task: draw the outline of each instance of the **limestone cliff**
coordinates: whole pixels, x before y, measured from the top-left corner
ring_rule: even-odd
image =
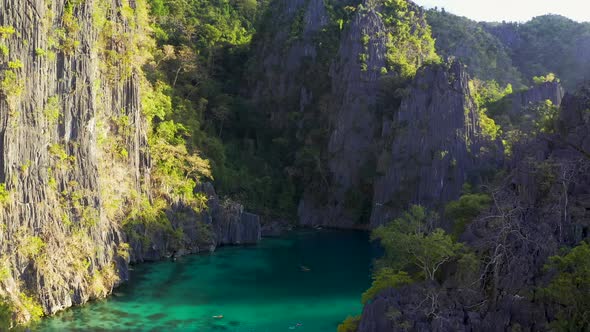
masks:
[[[300,207],[300,221],[304,224],[331,224],[350,227],[356,222],[345,210],[347,192],[354,190],[354,187],[359,185],[361,168],[373,158],[376,136],[379,126],[376,111],[377,97],[381,74],[379,69],[387,67],[385,59],[387,38],[385,36],[386,27],[377,13],[378,8],[371,6],[365,12],[355,15],[348,29],[341,38],[339,51],[331,69],[332,95],[335,102],[332,117],[333,127],[328,144],[329,158],[328,165],[332,182],[329,191],[328,205],[315,207],[318,201],[305,195]],[[359,58],[362,54],[367,58],[362,64]]]
[[[323,179],[326,185],[323,189],[325,193],[324,199],[319,199],[316,190],[306,190],[299,206],[299,215],[301,224],[312,225],[322,224],[339,227],[365,227],[369,216],[372,186],[371,174],[375,172],[377,153],[382,143],[381,132],[382,125],[381,110],[383,106],[382,96],[384,83],[389,79],[401,79],[411,70],[400,65],[397,61],[406,62],[411,67],[419,67],[423,63],[435,59],[428,28],[422,10],[413,3],[408,1],[388,3],[380,1],[363,1],[358,7],[349,25],[341,34],[338,51],[330,69],[331,89],[331,103],[329,137],[326,156],[327,174]],[[420,44],[419,51],[408,54],[414,45],[409,45],[399,27],[409,27]]]
[[[423,10],[411,1],[376,1],[372,0],[339,2],[310,0],[306,1],[279,1],[272,3],[260,34],[256,37],[254,57],[255,69],[252,75],[254,103],[267,114],[272,125],[281,129],[280,139],[297,141],[300,148],[295,154],[294,165],[288,165],[289,172],[300,180],[303,193],[298,208],[299,222],[304,225],[325,225],[333,227],[369,228],[369,218],[376,225],[403,209],[412,201],[431,205],[458,197],[463,182],[476,167],[474,160],[480,157],[481,139],[477,109],[470,95],[467,75],[459,63],[446,70],[435,66],[419,71],[417,79],[412,79],[418,68],[426,63],[438,61]],[[411,179],[420,187],[414,192],[399,196]],[[417,163],[417,169],[406,169],[400,165]]]
[[[503,129],[506,134],[511,130],[517,130],[525,132],[529,132],[534,129],[535,122],[539,120],[541,110],[548,107],[560,107],[565,92],[560,81],[554,81],[537,84],[529,88],[511,93],[494,102],[489,105],[489,114]]]
[[[261,225],[259,216],[245,211],[243,206],[239,203],[228,199],[222,199],[216,193],[212,184],[208,182],[203,184],[197,189],[207,196],[207,208],[199,212],[181,203],[171,205],[164,213],[165,219],[162,221],[167,227],[153,227],[149,224],[141,223],[135,225],[131,231],[127,230],[127,238],[130,248],[130,259],[132,263],[151,261],[156,261],[164,258],[175,257],[202,252],[214,251],[217,246],[255,244],[261,240]]]
[[[481,259],[471,272],[453,265],[445,268],[438,282],[420,283],[384,291],[365,307],[359,328],[359,332],[402,331],[499,331],[513,330],[540,331],[551,330],[548,324],[557,318],[557,313],[562,307],[542,296],[542,288],[546,287],[552,276],[544,268],[550,256],[558,254],[560,248],[574,246],[588,237],[590,202],[590,179],[587,174],[590,169],[590,119],[587,112],[590,107],[589,91],[587,86],[575,94],[565,94],[555,134],[544,134],[520,142],[514,148],[507,177],[490,192],[494,203],[469,225],[461,239],[473,249]]]
[[[261,238],[261,228],[260,217],[254,214],[244,211],[244,207],[240,204],[228,199],[222,200],[215,192],[214,188],[210,183],[206,183],[203,187],[208,197],[208,209],[203,214],[203,221],[208,224],[211,224],[215,235],[215,241],[216,245],[256,244]]]
[[[487,157],[481,150],[487,142],[481,131],[478,109],[471,96],[468,74],[460,63],[454,63],[448,66],[443,65],[427,67],[421,70],[409,88],[398,111],[391,115],[392,119],[383,129],[383,139],[388,143],[381,154],[378,164],[378,173],[383,174],[377,177],[374,187],[374,199],[371,217],[371,225],[376,226],[391,220],[401,211],[411,204],[421,204],[441,211],[444,204],[459,197],[463,184],[475,178],[477,169],[483,165]]]
[[[12,322],[21,323],[44,314],[48,315],[91,299],[107,296],[115,286],[127,279],[128,262],[159,259],[168,256],[213,249],[216,245],[259,241],[260,226],[257,217],[238,210],[239,226],[227,230],[218,225],[227,225],[233,209],[223,206],[209,206],[218,213],[208,218],[193,206],[166,196],[160,180],[155,182],[149,140],[152,124],[142,108],[144,96],[153,90],[142,73],[142,65],[149,59],[153,45],[150,37],[147,2],[143,1],[53,0],[14,1],[2,0],[0,4],[0,308],[10,313]],[[147,211],[153,212],[147,220],[136,218]],[[173,153],[184,153],[176,147],[172,147]]]
[[[546,82],[535,86],[524,91],[515,93],[509,96],[512,102],[512,107],[510,111],[511,115],[520,115],[527,107],[534,106],[547,100],[551,101],[553,105],[560,106],[565,92],[565,91],[559,82],[556,81],[552,82]]]
[[[318,61],[319,52],[325,52],[329,46],[321,43],[321,37],[323,30],[328,26],[330,18],[323,0],[295,0],[293,1],[276,1],[271,4],[267,14],[268,20],[261,31],[256,35],[254,43],[256,47],[252,81],[253,85],[252,98],[259,107],[272,109],[269,115],[272,125],[281,128],[292,126],[293,113],[304,113],[318,96],[314,96],[314,87],[321,78],[308,75],[311,67],[319,65]]]
[[[108,293],[126,274],[128,251],[116,221],[122,205],[132,192],[141,192],[150,175],[150,158],[145,148],[147,144],[146,123],[140,112],[140,79],[138,71],[146,53],[145,26],[137,7],[115,1],[16,1],[3,0],[0,4],[0,42],[7,50],[0,58],[0,179],[4,193],[0,213],[3,227],[0,234],[0,250],[3,269],[0,292],[15,308],[15,320],[23,322],[38,314],[39,304],[45,314],[51,314],[68,307]]]

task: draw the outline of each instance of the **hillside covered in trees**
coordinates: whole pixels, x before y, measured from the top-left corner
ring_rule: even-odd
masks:
[[[567,90],[575,90],[579,84],[588,80],[589,66],[587,59],[590,54],[588,43],[590,36],[590,23],[580,23],[559,15],[547,15],[536,17],[526,23],[516,23],[506,22],[498,23],[476,22],[464,17],[460,17],[444,11],[434,9],[428,11],[428,21],[431,26],[437,42],[437,52],[446,57],[456,57],[467,65],[472,75],[483,80],[493,80],[503,85],[510,83],[516,88],[527,87],[534,83],[533,78],[543,76],[549,73],[555,73],[562,81]]]
[[[33,1],[23,4],[0,0],[0,329],[16,326],[107,295],[128,278],[129,264],[212,250],[218,245],[256,243],[262,235],[273,234],[295,225],[370,230],[386,252],[375,264],[373,285],[362,297],[365,308],[361,316],[347,318],[338,331],[377,332],[403,330],[588,330],[588,269],[590,129],[590,92],[584,82],[590,75],[590,25],[554,15],[541,16],[525,23],[482,23],[437,10],[426,10],[409,0],[149,0],[121,1],[85,0]]]

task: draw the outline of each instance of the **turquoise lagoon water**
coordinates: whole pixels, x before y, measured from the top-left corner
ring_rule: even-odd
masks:
[[[170,261],[135,266],[129,282],[116,290],[114,295],[107,299],[69,310],[43,321],[31,330],[40,331],[184,331],[278,332],[282,331],[315,332],[335,331],[338,324],[349,315],[355,315],[361,313],[360,294],[370,286],[370,268],[372,253],[367,234],[359,232],[327,231],[318,232],[299,231],[282,238],[266,239],[258,246],[248,247],[224,247],[212,254],[183,257],[174,262]],[[302,266],[307,267],[310,271],[303,271]],[[224,318],[213,318],[220,315]]]

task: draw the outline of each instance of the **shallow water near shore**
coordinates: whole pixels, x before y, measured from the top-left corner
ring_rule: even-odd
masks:
[[[224,247],[212,254],[187,256],[177,260],[137,265],[131,273],[131,280],[117,290],[107,300],[94,302],[82,307],[74,308],[44,320],[31,330],[38,331],[194,331],[269,332],[286,331],[319,332],[336,331],[337,325],[349,315],[361,314],[360,295],[370,286],[370,267],[373,254],[367,233],[348,231],[298,231],[281,238],[264,239],[258,246],[246,247]]]

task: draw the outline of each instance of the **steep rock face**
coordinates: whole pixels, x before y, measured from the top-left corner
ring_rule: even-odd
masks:
[[[207,208],[199,214],[193,208],[180,204],[175,204],[169,209],[165,211],[166,217],[170,222],[171,228],[161,228],[154,230],[146,229],[146,225],[140,224],[135,226],[132,234],[147,234],[143,236],[128,236],[127,240],[131,248],[130,259],[132,263],[151,261],[156,261],[164,258],[177,257],[189,254],[215,250],[217,246],[230,245],[257,244],[261,239],[261,225],[259,216],[245,211],[243,205],[228,199],[222,200],[216,193],[212,184],[208,182],[199,186],[198,191],[204,193],[207,198]]]
[[[0,0],[0,223],[0,305],[8,304],[14,322],[24,322],[42,313],[50,314],[95,298],[107,296],[115,286],[128,278],[129,261],[137,262],[212,249],[219,243],[252,243],[259,240],[260,227],[256,216],[239,211],[237,223],[216,237],[212,230],[216,225],[227,225],[231,208],[221,207],[211,221],[188,206],[168,201],[169,207],[154,214],[154,219],[145,222],[127,219],[131,210],[138,216],[143,208],[152,208],[154,183],[151,179],[152,168],[148,142],[150,124],[141,109],[141,94],[151,91],[140,68],[150,54],[151,42],[147,19],[147,3],[143,1],[72,1],[68,0],[15,2]]]
[[[316,190],[306,190],[300,203],[298,212],[301,223],[307,225],[324,225],[340,227],[357,227],[366,228],[370,210],[372,180],[368,174],[374,173],[378,150],[382,144],[381,129],[383,124],[380,112],[382,107],[382,88],[386,80],[402,77],[400,69],[393,64],[391,54],[396,47],[405,52],[404,48],[411,48],[400,41],[396,46],[395,36],[402,33],[390,18],[384,18],[384,13],[392,10],[413,14],[399,25],[408,24],[418,40],[430,38],[429,31],[422,10],[411,1],[404,3],[405,9],[387,7],[388,5],[379,1],[363,1],[359,6],[348,27],[343,31],[337,55],[330,69],[332,102],[327,157],[327,168],[328,174],[323,177],[325,198],[319,201]],[[405,59],[419,66],[428,59],[432,59],[427,46],[423,44],[421,50],[411,55],[417,58]]]
[[[563,110],[560,114],[558,128],[564,137],[564,142],[588,157],[590,153],[590,85],[586,84],[579,89],[576,94],[566,94],[562,101],[561,105]]]
[[[512,100],[512,107],[511,112],[514,116],[519,114],[528,107],[536,105],[547,100],[551,101],[553,105],[560,106],[565,92],[560,83],[558,82],[546,82],[539,85],[537,85],[523,92],[516,93],[510,96]]]
[[[387,40],[384,33],[386,29],[378,13],[378,8],[365,3],[368,7],[367,11],[356,15],[341,40],[337,58],[331,68],[332,86],[332,94],[336,103],[334,108],[333,127],[328,146],[329,156],[329,167],[332,181],[327,206],[317,206],[317,201],[308,195],[301,201],[299,213],[301,223],[314,225],[321,224],[330,224],[349,228],[356,222],[345,210],[346,197],[350,190],[359,185],[360,169],[373,158],[379,126],[376,110],[378,89],[381,77],[380,69],[386,67],[385,57]],[[362,53],[366,56],[365,69],[361,65],[359,58]],[[363,36],[370,36],[368,42],[362,40]]]
[[[155,261],[174,256],[177,257],[189,254],[215,250],[216,244],[210,225],[206,223],[208,220],[203,215],[196,212],[193,208],[181,204],[177,204],[165,211],[165,215],[170,224],[170,228],[162,228],[150,229],[149,225],[141,224],[135,225],[132,233],[126,235],[126,240],[130,247],[130,263],[137,263]],[[135,234],[143,234],[143,236],[138,236]]]
[[[317,39],[320,32],[328,23],[329,17],[323,0],[287,0],[274,2],[269,10],[268,16],[272,22],[265,25],[266,30],[260,31],[255,40],[257,59],[252,98],[259,106],[273,110],[270,114],[272,124],[282,129],[288,125],[290,111],[303,113],[313,102],[314,96],[312,91],[314,83],[311,77],[305,77],[306,69],[315,63],[319,50],[322,46]]]
[[[251,213],[245,212],[243,206],[239,203],[228,200],[221,200],[217,195],[211,185],[208,183],[203,186],[204,190],[208,197],[208,209],[204,214],[204,219],[206,223],[211,224],[213,229],[215,242],[218,245],[256,244],[261,240],[261,225],[259,216]]]
[[[166,212],[168,219],[171,223],[172,229],[181,235],[173,236],[164,230],[152,233],[147,244],[140,239],[132,238],[128,240],[131,247],[131,263],[160,260],[164,258],[177,257],[207,251],[214,251],[217,246],[255,244],[261,240],[260,216],[244,211],[242,204],[229,200],[222,201],[214,192],[209,198],[207,210],[198,215],[191,207],[177,206]],[[137,232],[146,232],[141,227]]]
[[[281,171],[294,182],[300,181],[305,183],[307,189],[318,192],[325,186],[325,170],[330,111],[332,103],[329,70],[332,60],[337,52],[342,28],[348,24],[343,21],[339,27],[334,15],[335,10],[343,11],[347,5],[356,6],[361,0],[343,0],[335,1],[313,0],[279,0],[271,3],[262,25],[253,41],[255,56],[249,71],[250,84],[253,88],[249,92],[252,102],[263,115],[270,120],[270,128],[265,128],[265,132],[273,131],[277,142],[289,146],[289,150],[282,158],[285,166]]]
[[[480,152],[483,143],[477,108],[471,96],[468,76],[460,63],[453,63],[448,69],[444,66],[431,66],[420,71],[411,86],[399,109],[393,116],[393,120],[383,128],[383,140],[390,142],[381,155],[378,164],[378,173],[384,174],[376,179],[374,189],[374,199],[371,217],[371,225],[376,226],[387,222],[410,204],[420,204],[433,208],[441,208],[442,204],[459,197],[463,185],[482,159]]]
[[[521,131],[528,132],[534,130],[541,111],[547,108],[547,101],[550,101],[552,106],[559,107],[564,97],[564,90],[560,82],[554,81],[537,84],[525,90],[521,90],[507,95],[490,106],[490,115],[506,130],[510,130],[516,128]]]
[[[20,314],[13,318],[18,321],[27,321],[34,303],[38,302],[47,315],[109,292],[126,273],[128,254],[115,219],[119,214],[119,207],[132,191],[142,193],[142,185],[149,179],[150,159],[146,151],[146,123],[140,111],[138,66],[142,64],[142,31],[136,15],[118,15],[121,6],[119,1],[84,1],[75,5],[66,0],[17,2],[4,0],[0,4],[0,26],[14,31],[0,36],[0,43],[7,47],[8,53],[0,57],[0,183],[4,183],[7,195],[0,204],[0,219],[4,226],[0,234],[0,258],[9,276],[0,281],[0,297],[7,299]],[[107,21],[111,30],[100,30]],[[123,149],[126,156],[115,157]],[[34,294],[32,300],[27,297],[27,293]],[[125,54],[120,59],[113,54]],[[122,61],[125,56],[129,57],[129,62]]]
[[[254,88],[252,94],[254,103],[270,117],[273,126],[281,130],[280,139],[297,146],[292,167],[287,167],[289,176],[294,176],[302,183],[303,193],[298,209],[299,220],[302,225],[326,225],[336,227],[367,227],[371,209],[372,183],[371,174],[375,172],[377,156],[383,145],[382,133],[383,87],[387,80],[402,81],[426,61],[437,59],[427,23],[422,9],[410,1],[355,0],[335,1],[277,1],[271,5],[264,25],[255,40],[256,64],[261,70],[252,74]]]
[[[216,235],[216,240],[219,245],[225,245],[256,244],[261,238],[260,223],[257,215],[243,211],[243,205],[233,202],[223,202],[219,210],[214,211],[214,228]]]
[[[564,96],[559,123],[559,133],[531,139],[514,147],[509,175],[503,183],[493,190],[493,204],[489,211],[485,211],[470,225],[460,239],[473,248],[483,262],[475,272],[458,271],[456,266],[447,266],[442,276],[443,283],[421,283],[384,291],[365,307],[360,325],[359,332],[402,331],[503,331],[510,330],[541,331],[550,330],[548,324],[554,319],[560,307],[536,295],[539,288],[547,285],[551,274],[546,274],[543,268],[550,256],[558,254],[561,246],[573,246],[588,238],[590,226],[590,179],[587,174],[590,169],[589,137],[590,119],[588,112],[590,105],[590,91],[586,88],[577,94]]]

